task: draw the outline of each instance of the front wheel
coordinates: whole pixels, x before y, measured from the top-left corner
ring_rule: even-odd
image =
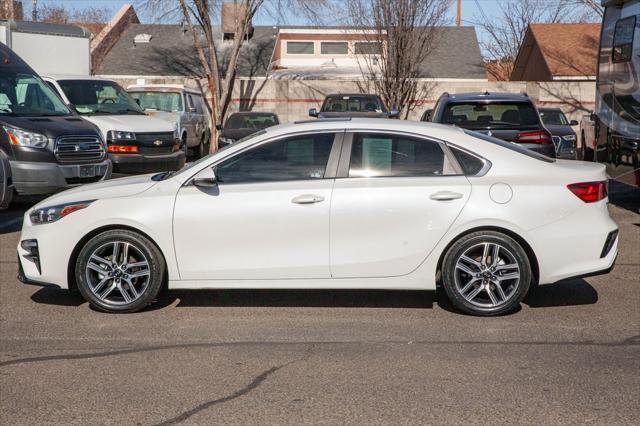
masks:
[[[90,239],[81,250],[76,263],[75,274],[80,293],[94,307],[105,312],[133,312],[141,310],[154,301],[162,287],[165,270],[165,261],[158,248],[147,238],[135,232],[124,230],[109,230]]]
[[[481,231],[464,236],[450,247],[445,256],[443,263],[443,286],[448,297],[457,308],[464,312],[476,315],[487,316],[498,315],[511,312],[517,308],[528,292],[532,276],[530,263],[526,254],[522,247],[510,237],[501,233],[492,231]]]

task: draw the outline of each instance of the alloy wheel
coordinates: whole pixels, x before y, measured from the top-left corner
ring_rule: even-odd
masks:
[[[131,242],[121,241],[114,241],[102,245],[92,252],[85,269],[85,275],[90,291],[102,302],[111,305],[120,305],[129,304],[142,297],[149,284],[151,275],[149,263],[141,249]]]
[[[456,289],[465,300],[476,307],[485,308],[494,308],[505,304],[514,296],[520,282],[521,276],[520,267],[513,253],[504,246],[494,242],[483,242],[472,246],[463,252],[456,261],[454,277]]]

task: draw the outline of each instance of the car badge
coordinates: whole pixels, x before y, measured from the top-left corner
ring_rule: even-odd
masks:
[[[155,146],[159,146],[162,145],[163,142],[160,140],[157,140],[153,141],[153,143]]]

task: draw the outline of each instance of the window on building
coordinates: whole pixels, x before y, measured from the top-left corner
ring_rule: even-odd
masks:
[[[314,42],[300,42],[288,41],[287,44],[287,54],[305,54],[314,55]]]
[[[348,54],[348,42],[321,42],[321,54],[326,55],[344,55]]]
[[[362,55],[377,55],[381,54],[381,44],[378,42],[356,42],[354,45],[354,50],[355,54]]]

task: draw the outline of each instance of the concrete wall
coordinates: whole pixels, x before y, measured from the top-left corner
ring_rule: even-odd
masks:
[[[231,111],[247,110],[276,112],[283,122],[307,119],[309,108],[319,108],[326,94],[341,92],[360,92],[357,81],[349,80],[283,80],[249,79],[242,78],[237,80],[232,100]],[[500,82],[478,81],[453,81],[427,81],[421,82],[429,88],[428,96],[416,101],[416,108],[409,114],[409,119],[418,120],[426,108],[432,107],[443,92],[456,93],[479,91],[500,92],[527,92],[536,102],[538,106],[560,107],[570,119],[579,119],[595,107],[595,81],[579,82],[572,81],[562,82]],[[146,84],[183,83],[187,86],[197,88],[196,81],[187,79],[166,77],[147,77],[143,79]],[[137,83],[137,78],[116,78],[124,86]]]

